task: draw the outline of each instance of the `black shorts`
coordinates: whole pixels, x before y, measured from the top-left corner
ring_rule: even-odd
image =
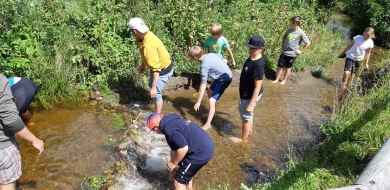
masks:
[[[191,181],[193,177],[202,167],[208,163],[208,162],[201,164],[194,164],[189,162],[189,161],[184,160],[180,163],[179,164],[179,168],[177,171],[175,176],[174,177],[177,182],[181,184],[187,184]]]
[[[25,78],[21,78],[18,82],[11,86],[11,90],[14,97],[14,101],[19,112],[19,114],[22,114],[26,112],[28,107],[32,101],[37,91],[37,89],[36,85],[32,80]]]
[[[344,71],[353,71],[353,73],[356,73],[358,70],[360,66],[361,61],[355,61],[351,59],[347,58],[346,59],[345,64]]]
[[[282,67],[282,68],[286,67],[287,68],[291,68],[296,59],[296,57],[293,57],[287,56],[283,54],[281,54],[278,62],[278,67]]]

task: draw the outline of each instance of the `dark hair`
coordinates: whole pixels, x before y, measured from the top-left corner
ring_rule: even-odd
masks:
[[[296,25],[300,26],[300,22],[301,18],[300,16],[295,16],[291,18],[290,21],[292,21],[293,24],[298,24]]]

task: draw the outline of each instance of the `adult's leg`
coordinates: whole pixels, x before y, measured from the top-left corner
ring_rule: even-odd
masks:
[[[276,74],[276,78],[273,82],[272,80],[272,83],[277,83],[278,82],[281,75],[282,71],[283,68],[278,66],[277,69]]]
[[[16,186],[16,181],[8,184],[0,184],[0,190],[15,190]]]
[[[161,113],[162,108],[163,104],[163,99],[162,98],[159,100],[154,102],[155,108],[157,113]]]
[[[287,68],[287,66],[285,69],[284,76],[280,84],[283,84],[281,85],[285,84],[286,81],[291,72],[291,68]]]

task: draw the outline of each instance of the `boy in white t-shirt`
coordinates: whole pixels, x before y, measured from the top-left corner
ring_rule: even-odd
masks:
[[[374,46],[374,44],[371,38],[375,37],[374,28],[370,27],[367,27],[364,32],[363,35],[359,35],[355,36],[351,42],[348,45],[341,53],[338,57],[341,58],[346,57],[345,65],[342,82],[342,87],[344,90],[347,84],[347,83],[351,83],[353,79],[355,74],[358,70],[360,66],[360,62],[364,60],[365,56],[366,57],[365,61],[365,65],[367,69],[370,68],[368,64],[371,50]],[[351,75],[351,77],[348,76]]]

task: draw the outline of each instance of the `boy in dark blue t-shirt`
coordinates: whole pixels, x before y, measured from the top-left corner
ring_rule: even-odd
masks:
[[[214,143],[208,134],[199,126],[189,120],[182,119],[178,114],[170,114],[165,116],[159,113],[152,113],[147,120],[147,125],[151,131],[153,131],[159,134],[164,134],[167,142],[171,150],[171,159],[167,164],[167,168],[170,172],[169,179],[174,181],[175,189],[192,189],[192,177],[205,165],[209,162],[214,154]],[[179,166],[178,170],[176,172],[176,166]]]

